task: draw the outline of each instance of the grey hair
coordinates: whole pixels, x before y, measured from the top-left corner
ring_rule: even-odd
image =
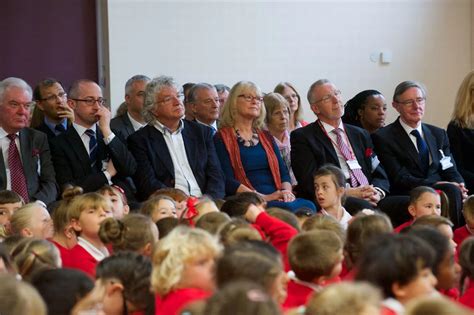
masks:
[[[220,84],[215,84],[214,87],[215,87],[217,92],[219,93],[223,93],[224,91],[228,91],[228,92],[230,91],[230,87],[226,86],[228,85]]]
[[[319,79],[311,85],[307,93],[307,98],[310,105],[314,103],[313,96],[313,92],[315,88],[321,86],[325,84],[331,83],[331,81],[327,79]]]
[[[144,103],[143,107],[142,114],[146,122],[151,123],[156,122],[156,117],[151,113],[151,109],[152,110],[156,104],[156,100],[155,98],[156,94],[160,92],[162,88],[167,87],[174,87],[179,90],[179,88],[173,77],[163,75],[152,79],[147,85],[145,89],[145,94]]]
[[[32,97],[32,88],[23,80],[19,78],[13,77],[8,77],[0,82],[0,103],[4,102],[3,101],[4,95],[7,89],[13,87],[19,88],[29,93],[30,97]]]
[[[187,102],[190,103],[194,103],[196,100],[197,92],[200,90],[215,90],[217,93],[217,91],[213,85],[206,83],[196,83],[198,84],[194,84],[189,91],[188,94]]]
[[[424,98],[426,98],[426,90],[423,84],[420,83],[416,81],[404,81],[399,84],[398,84],[394,91],[393,100],[394,102],[398,102],[398,97],[402,94],[407,90],[411,88],[419,88],[422,93]]]
[[[138,74],[140,75],[135,75],[129,79],[127,81],[125,85],[125,95],[129,95],[129,94],[131,91],[133,83],[137,82],[138,81],[143,81],[148,82],[151,80],[148,76]]]

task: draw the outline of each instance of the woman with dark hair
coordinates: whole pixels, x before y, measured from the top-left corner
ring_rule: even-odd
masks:
[[[384,96],[378,90],[364,90],[356,95],[346,103],[344,116],[342,117],[343,123],[351,124],[365,129],[370,133],[374,132],[385,125],[386,112],[387,106]]]

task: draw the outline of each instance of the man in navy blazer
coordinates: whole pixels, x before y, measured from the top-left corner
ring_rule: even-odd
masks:
[[[372,142],[367,131],[360,128],[342,123],[341,118],[344,112],[343,104],[341,99],[340,92],[334,84],[324,78],[312,84],[308,92],[308,100],[314,113],[318,116],[318,120],[304,127],[294,130],[291,134],[291,164],[298,183],[298,196],[304,198],[315,200],[313,174],[322,166],[329,163],[341,167],[350,185],[346,190],[347,199],[345,205],[349,212],[354,212],[363,208],[371,208],[380,207],[385,213],[386,211],[395,222],[403,223],[408,217],[407,211],[400,211],[402,207],[407,207],[408,197],[402,196],[387,196],[390,191],[390,185],[386,173],[374,152]],[[345,159],[337,144],[336,128],[342,132],[342,138],[352,155],[352,159]],[[352,184],[350,177],[353,170],[360,169],[367,180],[367,184]]]
[[[10,161],[9,156],[11,141],[15,141],[16,148],[21,161],[23,172],[22,176],[26,181],[27,194],[23,197],[29,201],[41,201],[47,205],[56,200],[57,194],[57,187],[55,179],[55,175],[47,138],[45,134],[41,132],[27,127],[30,113],[30,108],[33,104],[31,87],[24,81],[18,78],[7,78],[0,82],[0,143],[1,147],[0,154],[0,189],[16,190],[12,188],[12,177],[16,175],[13,171]],[[10,140],[10,135],[16,135],[16,140]],[[21,195],[20,190],[16,192]]]
[[[412,189],[420,185],[429,186],[443,190],[447,195],[450,202],[450,218],[456,226],[462,225],[464,221],[461,214],[462,200],[467,197],[467,193],[462,176],[458,172],[450,151],[448,138],[445,130],[422,122],[425,110],[426,94],[424,87],[419,83],[412,81],[404,81],[397,86],[394,93],[392,105],[400,115],[396,121],[389,125],[380,129],[372,136],[376,151],[389,176],[393,191],[400,193],[407,193]]]
[[[125,143],[126,143],[128,137],[136,131],[145,126],[146,123],[142,114],[146,84],[151,80],[146,75],[136,75],[127,80],[125,87],[125,96],[126,112],[119,114],[111,120],[110,125],[113,132]]]
[[[168,187],[179,188],[189,195],[198,196],[206,194],[214,198],[224,198],[224,178],[214,146],[212,138],[212,132],[210,128],[194,122],[190,122],[183,119],[184,109],[182,94],[178,92],[178,88],[172,77],[161,76],[154,79],[147,85],[145,93],[144,115],[149,124],[135,133],[128,138],[129,149],[134,156],[139,166],[135,175],[134,180],[137,187],[137,198],[144,200],[155,191],[161,188]]]
[[[51,147],[57,182],[63,190],[68,184],[81,186],[85,192],[95,191],[105,185],[117,184],[124,189],[128,197],[133,196],[127,178],[133,175],[136,169],[136,162],[126,146],[110,129],[110,112],[105,105],[101,89],[95,82],[83,79],[73,83],[70,89],[68,103],[74,110],[75,116],[75,121],[67,131],[51,140]],[[93,143],[97,145],[94,149]]]

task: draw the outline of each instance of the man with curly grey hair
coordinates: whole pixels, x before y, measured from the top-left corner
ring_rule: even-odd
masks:
[[[166,76],[160,76],[152,80],[146,87],[143,114],[148,124],[128,138],[129,149],[135,157],[139,166],[134,178],[137,189],[137,198],[144,200],[157,190],[166,187],[172,187],[180,189],[192,196],[199,197],[206,194],[214,198],[222,198],[224,194],[224,180],[221,168],[217,157],[212,139],[212,132],[210,128],[198,123],[188,121],[183,119],[184,113],[183,96],[173,78]]]

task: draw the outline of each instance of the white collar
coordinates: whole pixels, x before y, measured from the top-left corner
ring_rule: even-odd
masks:
[[[217,121],[215,121],[211,124],[207,124],[203,122],[202,122],[196,118],[196,122],[197,122],[201,124],[212,128],[216,130],[217,130]]]
[[[0,128],[0,138],[4,138],[8,136],[8,134],[1,126]],[[18,132],[14,133],[18,136],[19,136],[19,130]]]
[[[291,270],[287,272],[287,274],[289,278],[290,279],[296,283],[309,288],[316,292],[320,292],[323,288],[323,287],[314,283],[312,283],[304,281],[298,279],[295,274],[294,271]]]
[[[408,135],[410,135],[413,130],[417,130],[421,136],[422,134],[423,136],[422,126],[421,122],[416,128],[414,128],[408,125],[400,118],[399,121],[401,125]]]
[[[321,123],[323,127],[328,135],[335,129],[332,125],[326,123],[320,120]],[[344,126],[342,121],[341,119],[338,128],[344,131],[345,132]]]
[[[147,124],[143,124],[139,122],[132,117],[128,111],[126,112],[128,113],[126,113],[131,123],[134,130],[136,131],[140,129],[146,125]]]
[[[403,305],[399,301],[394,298],[391,298],[391,297],[382,301],[382,305],[394,311],[396,314],[401,315],[404,313],[405,309]]]
[[[155,120],[153,124],[155,128],[159,131],[164,135],[167,133],[172,134],[177,134],[181,133],[184,128],[184,123],[182,119],[179,121],[179,125],[176,131],[172,131],[167,127],[157,120]]]
[[[98,261],[102,260],[110,255],[106,247],[105,246],[101,249],[97,248],[93,244],[81,237],[78,237],[78,245],[79,245],[85,249],[91,256]]]
[[[97,135],[97,125],[95,124],[89,128],[87,128],[83,126],[76,123],[73,123],[73,126],[81,138],[86,131],[86,130],[90,129],[94,131]]]

